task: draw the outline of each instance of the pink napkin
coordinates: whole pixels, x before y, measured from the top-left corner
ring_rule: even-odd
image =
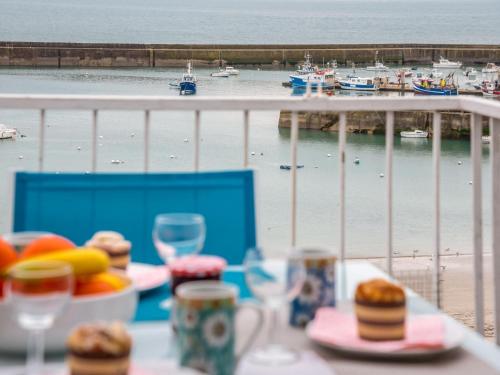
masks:
[[[405,339],[396,341],[385,341],[377,342],[364,340],[359,337],[357,331],[357,324],[356,317],[352,314],[348,314],[340,312],[334,308],[325,307],[318,310],[314,320],[308,330],[309,337],[320,342],[329,343],[334,345],[367,350],[385,352],[390,352],[408,349],[423,348],[440,348],[444,347],[445,330],[442,318],[438,315],[416,315],[407,317]]]

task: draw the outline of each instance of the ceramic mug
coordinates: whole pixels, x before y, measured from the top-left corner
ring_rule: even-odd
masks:
[[[180,365],[190,367],[215,375],[227,375],[234,374],[239,357],[247,351],[258,335],[263,322],[263,313],[261,309],[255,306],[247,304],[237,305],[238,288],[230,284],[214,281],[195,281],[180,285],[176,292],[176,307],[175,311],[179,346]],[[236,314],[243,308],[249,308],[256,312],[258,318],[252,333],[243,346],[240,353],[236,354],[235,347],[236,336],[235,327]]]
[[[329,250],[314,248],[304,248],[296,250],[295,255],[303,261],[306,269],[306,278],[300,293],[291,303],[289,322],[292,326],[303,327],[313,319],[317,309],[324,306],[335,306],[335,268],[336,258]]]

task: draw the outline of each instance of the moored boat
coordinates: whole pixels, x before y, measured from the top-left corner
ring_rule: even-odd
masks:
[[[500,81],[496,80],[492,82],[485,81],[482,86],[481,89],[483,96],[498,97],[500,97]]]
[[[468,82],[476,81],[477,79],[477,75],[478,73],[474,67],[467,67],[463,74],[466,77]]]
[[[371,71],[387,71],[390,69],[382,63],[378,61],[376,61],[374,65],[375,66],[368,66],[367,65],[366,70]]]
[[[439,60],[439,62],[434,62],[433,65],[434,68],[455,68],[457,69],[461,67],[462,66],[462,62],[456,61],[458,62],[451,61],[441,56]]]
[[[421,94],[430,95],[453,96],[458,95],[458,89],[456,85],[451,81],[451,76],[449,76],[445,79],[443,78],[439,80],[439,83],[435,83],[432,78],[425,77],[418,79],[412,80],[413,88],[414,92]]]
[[[349,90],[370,91],[377,91],[379,88],[379,81],[374,78],[364,78],[350,75],[347,79],[343,79],[339,80],[340,88],[344,90]]]
[[[418,130],[408,131],[404,131],[400,132],[400,136],[404,138],[427,138],[428,136],[428,132],[420,130],[416,129]]]
[[[491,136],[482,136],[482,143],[485,144],[489,144],[491,141]]]
[[[225,68],[225,72],[229,74],[230,75],[239,75],[240,73],[240,71],[231,66],[226,66]]]
[[[17,134],[17,130],[13,128],[9,128],[5,125],[4,124],[0,124],[0,139],[13,139],[15,138]]]
[[[487,63],[486,67],[482,69],[482,73],[496,73],[500,71],[500,67],[498,65],[497,67],[495,63]]]
[[[327,90],[335,88],[335,74],[333,70],[327,70],[325,71],[321,71],[314,73],[295,75],[290,75],[290,82],[293,88],[306,88],[309,86],[314,90],[320,87]]]
[[[308,53],[306,53],[304,57],[305,59],[304,63],[301,65],[298,66],[300,67],[296,70],[296,74],[301,75],[309,74],[314,73],[318,70],[318,67],[313,65],[312,62],[312,56]]]
[[[226,77],[226,78],[230,76],[230,74],[226,71],[221,69],[220,68],[218,72],[213,72],[209,75],[212,77]]]
[[[186,72],[183,74],[182,79],[179,84],[180,94],[181,95],[192,95],[196,94],[197,85],[196,84],[196,77],[193,75],[191,61],[188,61],[187,68]]]

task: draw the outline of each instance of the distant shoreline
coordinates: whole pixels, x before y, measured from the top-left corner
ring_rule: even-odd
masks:
[[[339,65],[346,66],[353,64],[368,64],[374,62],[376,55],[388,65],[430,64],[441,56],[454,60],[459,60],[466,64],[484,64],[488,62],[500,63],[500,44],[334,44],[201,44],[138,44],[116,43],[80,43],[0,41],[0,66],[75,67],[171,67],[185,66],[185,60],[192,59],[197,66],[216,66],[222,64],[232,64],[242,66],[269,66],[286,67],[293,66],[302,61],[305,53],[309,52],[316,63],[336,60]]]

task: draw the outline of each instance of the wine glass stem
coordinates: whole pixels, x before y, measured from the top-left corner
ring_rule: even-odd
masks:
[[[279,310],[276,306],[272,305],[273,306],[270,306],[269,314],[270,314],[269,320],[268,339],[268,345],[271,346],[277,344],[277,340],[279,320]]]
[[[44,357],[44,331],[41,329],[36,329],[34,330],[30,330],[29,335],[28,341],[27,360],[27,375],[40,375],[42,370]]]

